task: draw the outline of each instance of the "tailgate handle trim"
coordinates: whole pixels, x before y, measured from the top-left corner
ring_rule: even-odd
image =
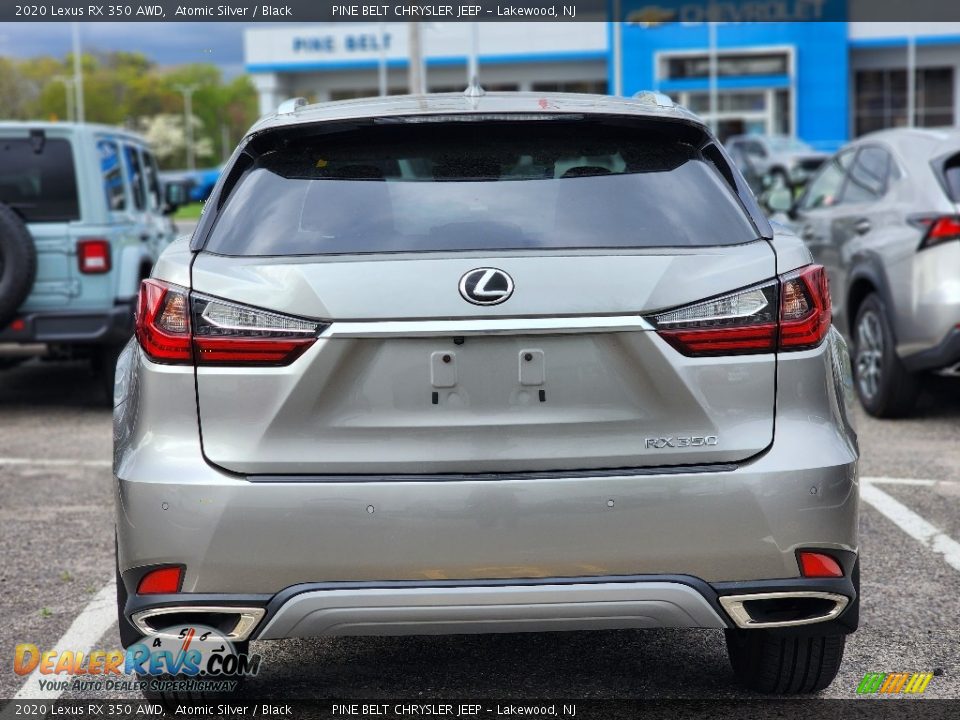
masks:
[[[565,334],[611,332],[653,331],[652,325],[638,315],[623,316],[581,317],[513,318],[439,320],[346,322],[333,322],[324,333],[323,337],[365,338],[386,337],[421,337],[505,334]]]

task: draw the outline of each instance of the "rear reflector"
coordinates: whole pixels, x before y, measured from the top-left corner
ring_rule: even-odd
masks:
[[[108,240],[94,238],[88,238],[77,241],[77,250],[78,264],[80,272],[86,274],[102,274],[111,271],[111,248]]]
[[[769,353],[778,350],[797,350],[818,346],[829,330],[831,319],[830,300],[826,275],[821,265],[810,265],[760,285],[658,314],[649,319],[663,338],[681,353],[688,356],[727,355]]]
[[[182,579],[182,566],[169,566],[150,571],[141,578],[137,588],[137,594],[141,595],[150,594],[166,594],[179,592]]]
[[[824,553],[809,551],[799,551],[799,558],[801,573],[803,577],[843,577],[843,572],[842,568],[834,558]]]

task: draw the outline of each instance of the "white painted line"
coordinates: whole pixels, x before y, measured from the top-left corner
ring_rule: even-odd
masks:
[[[930,479],[898,478],[890,477],[862,477],[861,480],[866,483],[887,484],[909,485],[918,486],[930,486],[935,485],[938,481]],[[949,483],[952,481],[939,481]]]
[[[934,552],[942,555],[947,564],[960,572],[960,543],[948,536],[923,518],[891,496],[868,481],[861,485],[860,497],[903,530],[907,534]]]
[[[70,466],[93,467],[112,467],[112,461],[104,459],[100,460],[56,459],[11,458],[6,458],[0,457],[0,467],[8,465],[35,466]]]
[[[115,583],[111,581],[99,591],[76,618],[63,636],[49,649],[79,651],[87,655],[104,634],[117,622],[116,590]],[[37,667],[13,698],[15,700],[52,700],[58,698],[63,691],[50,688],[41,689],[40,680],[60,679],[58,676],[42,675]]]

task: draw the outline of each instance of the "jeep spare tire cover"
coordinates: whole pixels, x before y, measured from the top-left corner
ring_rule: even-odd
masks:
[[[35,279],[37,263],[36,252],[32,238],[22,219],[9,207],[0,202],[0,330],[4,329],[14,318],[17,311],[31,290]]]

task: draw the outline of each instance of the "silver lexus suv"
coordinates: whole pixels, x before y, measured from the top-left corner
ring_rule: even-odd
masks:
[[[630,99],[580,95],[473,93],[362,100],[312,106],[293,100],[250,130],[226,168],[191,239],[174,242],[141,287],[135,337],[119,360],[115,404],[119,624],[125,646],[213,626],[242,654],[250,641],[343,635],[440,634],[631,628],[712,628],[724,631],[735,678],[756,691],[785,694],[821,690],[837,673],[846,636],[858,627],[858,447],[848,412],[851,385],[846,345],[833,327],[825,274],[798,237],[773,231],[722,148],[699,119],[654,93]]]
[[[790,199],[776,198],[788,221],[807,244],[815,260],[825,266],[833,296],[837,325],[852,338],[856,389],[865,410],[878,417],[895,417],[909,413],[916,401],[923,376],[931,373],[960,378],[960,141],[958,129],[901,129],[871,133],[846,146],[825,164],[795,205]]]

